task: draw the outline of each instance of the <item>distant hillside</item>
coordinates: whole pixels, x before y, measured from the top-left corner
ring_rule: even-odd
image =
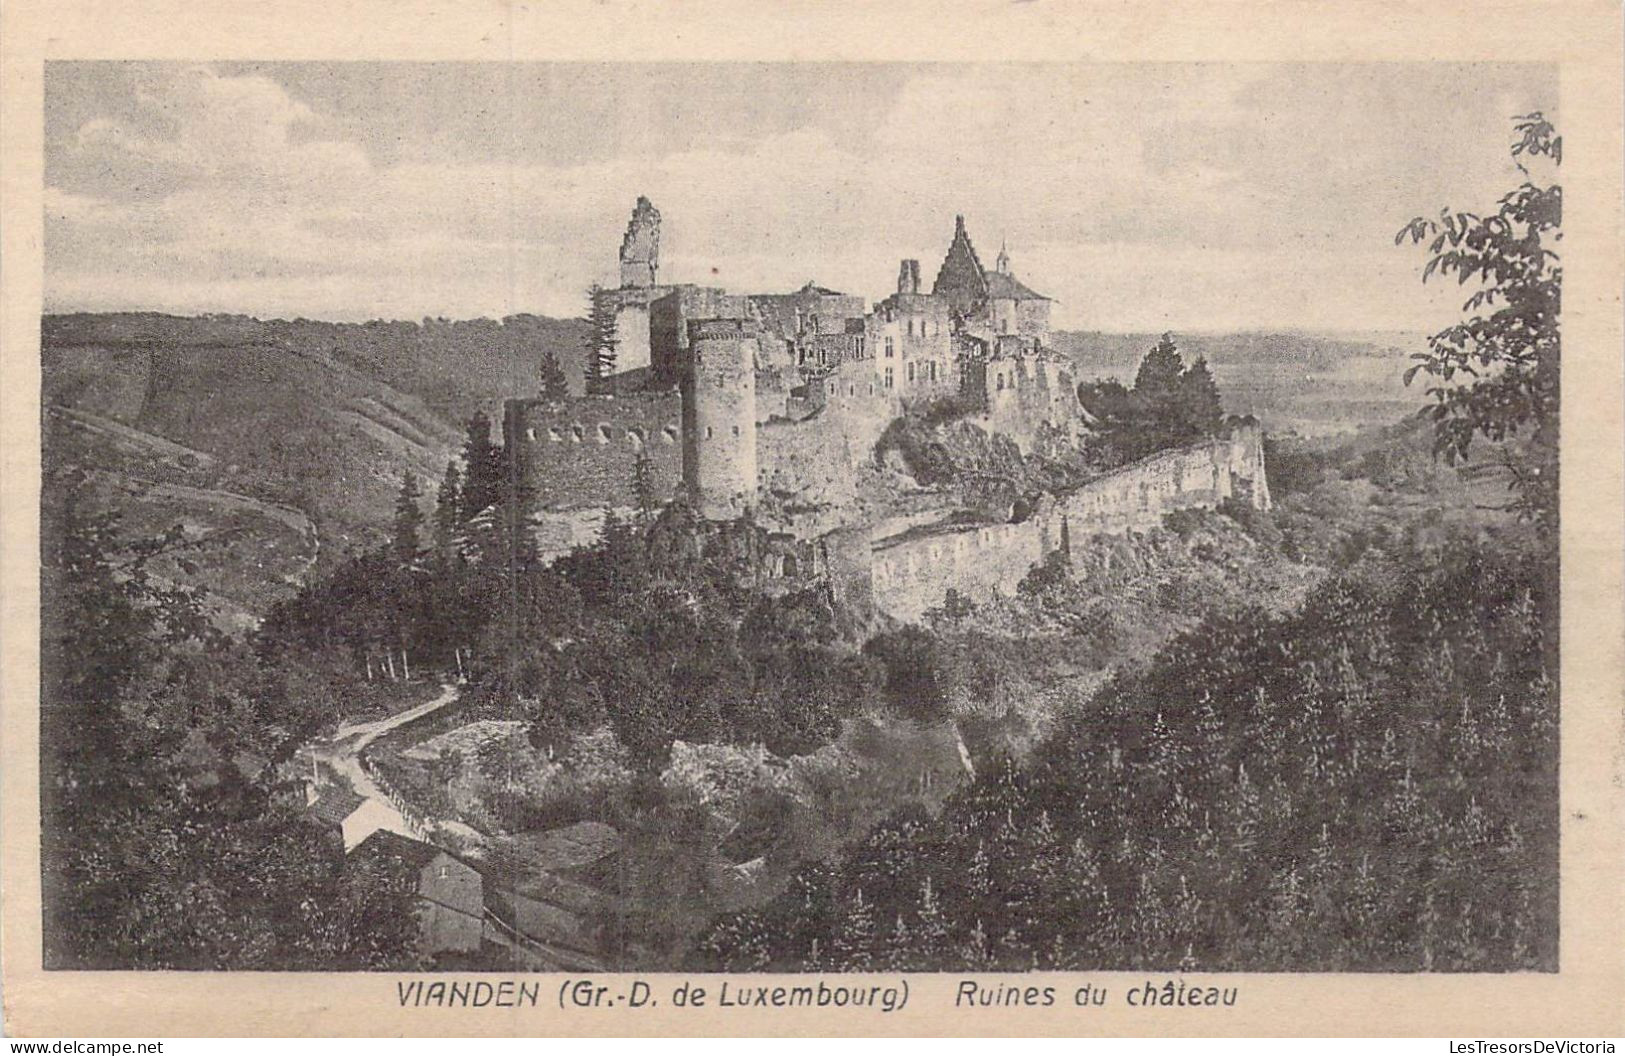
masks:
[[[167,569],[174,578],[207,587],[224,622],[248,621],[318,563],[383,539],[403,474],[419,475],[427,497],[460,447],[465,420],[482,407],[499,423],[502,398],[535,391],[542,352],[551,349],[579,380],[579,323],[532,317],[460,322],[340,324],[305,321],[262,321],[240,316],[185,318],[146,313],[46,316],[41,323],[46,472],[84,471],[98,505],[122,510],[130,533],[154,533],[177,523],[210,546]]]
[[[181,317],[153,313],[46,315],[42,322],[42,341],[48,349],[90,346],[109,348],[252,348],[322,356],[407,395],[419,397],[430,410],[451,422],[463,422],[477,409],[493,410],[504,399],[536,390],[543,354],[555,353],[574,392],[581,393],[585,322],[527,315],[471,320],[375,321],[358,324],[303,320],[262,320],[236,315]]]
[[[1351,358],[1376,356],[1401,358],[1423,347],[1426,335],[1391,332],[1333,335],[1294,331],[1257,331],[1229,333],[1175,333],[1171,336],[1188,357],[1201,355],[1213,363],[1252,363],[1293,364],[1312,370],[1330,370]],[[1093,364],[1103,368],[1134,367],[1160,338],[1160,333],[1109,333],[1086,331],[1065,331],[1054,334],[1052,341],[1057,349],[1074,357],[1082,365]]]
[[[1310,436],[1349,435],[1364,427],[1389,424],[1411,414],[1429,400],[1422,382],[1408,387],[1402,381],[1411,353],[1425,349],[1425,335],[1391,332],[1336,335],[1283,331],[1267,332],[1172,334],[1187,362],[1201,356],[1209,362],[1228,413],[1256,415],[1270,432]],[[1054,347],[1070,356],[1081,380],[1116,379],[1130,383],[1142,358],[1157,342],[1161,334],[1112,334],[1093,332],[1060,332],[1053,336]]]

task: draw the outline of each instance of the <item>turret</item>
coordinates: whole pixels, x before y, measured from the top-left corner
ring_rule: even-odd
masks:
[[[741,320],[709,319],[689,323],[689,363],[683,381],[684,448],[684,479],[699,513],[709,520],[735,519],[755,505],[757,484],[756,434],[756,365],[758,346],[755,325]]]

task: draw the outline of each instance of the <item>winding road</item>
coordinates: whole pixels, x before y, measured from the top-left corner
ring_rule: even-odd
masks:
[[[404,817],[388,796],[380,789],[361,762],[361,753],[380,736],[400,726],[433,713],[455,702],[460,694],[454,683],[444,683],[440,694],[427,702],[378,720],[340,726],[330,740],[312,743],[312,750],[318,762],[326,762],[342,775],[356,793],[371,803],[381,828],[416,839],[422,839],[424,834]],[[461,826],[468,834],[479,835],[472,829]],[[456,823],[439,822],[448,826]]]

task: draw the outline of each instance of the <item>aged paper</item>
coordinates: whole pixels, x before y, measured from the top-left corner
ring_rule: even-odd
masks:
[[[1595,1036],[1625,1033],[1625,729],[1622,725],[1620,11],[1608,4],[484,4],[26,3],[4,13],[4,677],[3,957],[7,1029],[18,1036],[704,1034]]]

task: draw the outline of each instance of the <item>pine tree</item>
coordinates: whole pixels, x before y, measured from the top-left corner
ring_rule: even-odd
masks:
[[[1214,436],[1220,432],[1223,421],[1223,409],[1218,389],[1204,358],[1198,358],[1195,363],[1183,372],[1178,381],[1179,397],[1183,421],[1193,434],[1200,436]]]
[[[392,545],[396,558],[401,565],[406,566],[415,562],[420,548],[420,532],[424,519],[420,503],[421,495],[416,477],[412,472],[406,472],[396,503]]]
[[[928,874],[922,885],[916,923],[912,945],[916,954],[914,967],[942,967],[949,963],[948,951],[949,928],[938,897]]]
[[[841,971],[868,971],[872,964],[876,934],[874,906],[858,890],[850,904],[846,915],[832,943],[832,950]]]
[[[568,395],[567,379],[556,353],[551,350],[543,351],[541,359],[539,389],[541,396],[549,398],[561,398]]]
[[[618,344],[617,325],[608,292],[595,283],[589,290],[587,379],[589,393],[606,393],[612,390],[616,364]]]
[[[464,470],[464,482],[461,497],[461,515],[465,523],[498,501],[502,476],[501,448],[491,442],[491,422],[482,410],[474,414],[468,422],[463,452]]]
[[[442,561],[449,561],[453,555],[456,534],[460,519],[461,492],[459,471],[456,462],[449,462],[437,493],[434,515],[434,546],[437,557]]]
[[[1168,333],[1164,333],[1158,344],[1146,355],[1137,372],[1133,390],[1136,395],[1154,400],[1173,395],[1178,391],[1184,365],[1179,352]]]

